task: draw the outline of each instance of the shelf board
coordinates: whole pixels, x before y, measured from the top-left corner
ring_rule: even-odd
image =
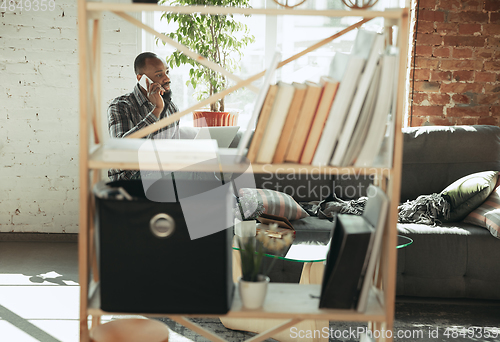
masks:
[[[270,15],[288,15],[342,17],[363,17],[368,18],[381,17],[391,19],[396,19],[401,18],[403,8],[392,9],[385,11],[359,10],[319,10],[297,9],[274,9],[252,8],[220,7],[222,6],[166,6],[154,4],[134,3],[114,3],[92,2],[87,2],[87,11],[94,11],[131,12],[154,11],[169,12],[190,14],[194,12],[204,14],[240,14],[249,15],[253,14]]]
[[[276,164],[251,164],[252,168],[248,170],[248,166],[245,162],[241,164],[222,164],[222,168],[224,172],[244,173],[245,172],[262,173],[285,174],[305,173],[308,174],[324,174],[333,176],[343,174],[389,176],[392,170],[390,168],[376,167],[341,167],[323,166],[305,165],[292,163]],[[102,156],[102,147],[98,147],[89,154],[88,165],[89,169],[104,169],[141,170],[139,163],[138,158],[124,162],[113,162],[105,161]],[[216,164],[212,167],[201,164],[183,164],[171,162],[167,165],[162,165],[163,171],[175,171],[180,170],[189,172],[220,171]],[[160,171],[160,166],[156,163],[141,165],[143,170],[147,170]],[[221,155],[235,155],[231,152],[237,149],[220,149]]]
[[[127,161],[117,162],[106,161],[103,157],[103,149],[101,145],[89,153],[88,166],[91,169],[109,169],[111,168],[125,170],[146,170],[159,171],[161,167],[165,171],[178,171],[180,170],[189,172],[220,171],[218,164],[210,165],[199,163],[195,164],[191,163],[180,163],[170,160],[168,164],[161,165],[157,163],[145,163],[139,164],[138,152],[136,153],[130,153],[129,159]],[[243,173],[246,171],[247,165],[241,164],[223,164],[222,167],[225,172],[238,172]],[[223,156],[225,155],[232,156],[236,150],[236,149],[219,149],[219,154]]]
[[[317,284],[312,284],[304,285],[300,284],[278,283],[269,283],[268,290],[264,306],[260,309],[252,310],[244,309],[239,296],[237,286],[235,289],[235,293],[232,305],[230,310],[226,315],[210,314],[179,314],[181,315],[163,314],[133,313],[140,315],[152,317],[169,317],[173,316],[192,317],[217,317],[240,318],[298,319],[304,319],[338,321],[371,321],[382,322],[386,321],[385,313],[383,308],[380,304],[374,291],[370,293],[366,312],[360,313],[355,310],[323,309],[319,309],[319,297],[321,290],[321,285]],[[129,315],[132,313],[106,312],[100,309],[100,287],[89,300],[88,314],[100,316],[104,315]]]

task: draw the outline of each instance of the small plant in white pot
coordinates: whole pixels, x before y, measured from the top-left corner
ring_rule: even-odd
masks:
[[[291,232],[283,234],[281,238],[273,238],[268,236],[264,230],[258,232],[256,236],[250,237],[237,237],[239,245],[242,275],[239,280],[239,293],[244,307],[251,309],[257,309],[263,305],[267,291],[267,285],[271,279],[267,275],[272,268],[277,258],[275,257],[264,271],[262,263],[265,253],[271,253],[275,256],[280,255],[293,241],[293,236]],[[277,224],[274,223],[268,226],[271,231],[277,230]]]

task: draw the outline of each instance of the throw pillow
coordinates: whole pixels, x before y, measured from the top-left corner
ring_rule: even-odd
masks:
[[[453,222],[463,220],[466,216],[480,205],[490,194],[493,190],[497,181],[498,175],[498,171],[487,171],[483,172],[475,173],[461,178],[450,185],[441,192],[441,194],[451,205],[450,216],[445,222]]]
[[[264,213],[285,217],[289,220],[297,220],[309,216],[295,200],[290,196],[288,194],[277,191],[265,189],[259,189],[243,188],[239,190],[241,196],[245,196],[245,194],[255,194],[264,207]]]
[[[493,236],[500,239],[500,176],[497,181],[495,189],[485,201],[485,202],[469,214],[463,221],[480,226],[488,229]]]

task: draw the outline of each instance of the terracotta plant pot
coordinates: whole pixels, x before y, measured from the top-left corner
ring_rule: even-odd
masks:
[[[202,127],[209,126],[207,127],[220,126],[235,126],[237,122],[237,115],[229,112],[222,112],[200,111],[195,111],[193,114],[194,123],[194,127]]]

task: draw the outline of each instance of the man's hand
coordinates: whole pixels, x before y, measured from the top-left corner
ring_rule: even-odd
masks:
[[[153,110],[153,113],[158,119],[164,107],[164,102],[162,96],[165,91],[165,89],[158,83],[152,83],[147,79],[146,78],[146,83],[148,87],[147,96],[148,100],[157,107]]]

